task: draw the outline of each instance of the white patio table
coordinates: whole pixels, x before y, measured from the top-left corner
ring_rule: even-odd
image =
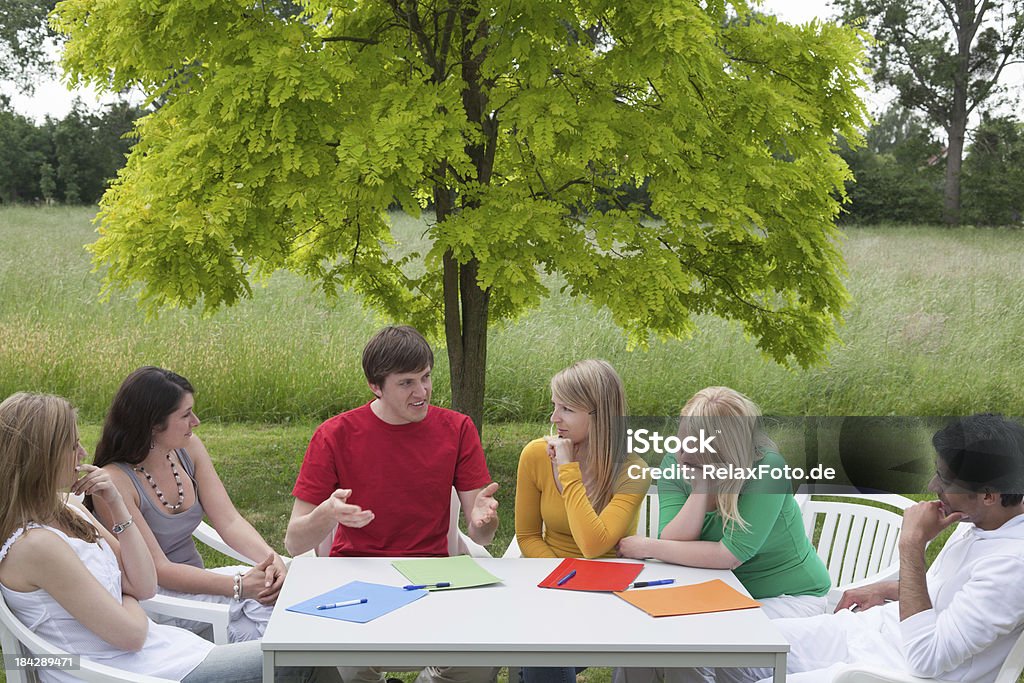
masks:
[[[299,558],[293,561],[262,642],[265,683],[271,683],[275,666],[326,665],[403,667],[433,665],[450,666],[750,666],[775,667],[774,683],[784,682],[788,644],[760,608],[708,614],[654,618],[612,594],[537,588],[537,584],[561,562],[555,559],[497,558],[476,560],[503,582],[497,585],[435,592],[364,625],[292,612],[285,608],[355,580],[402,586],[409,582],[384,558]],[[747,594],[730,571],[697,569],[648,561],[638,580],[674,578],[677,586],[718,578]]]

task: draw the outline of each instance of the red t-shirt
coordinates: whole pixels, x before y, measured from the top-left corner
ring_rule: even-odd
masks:
[[[367,404],[336,416],[323,423],[312,437],[292,493],[298,499],[318,506],[339,488],[350,488],[352,492],[348,502],[374,512],[374,520],[361,529],[338,525],[330,556],[448,556],[447,535],[449,527],[451,490],[466,491],[484,487],[491,481],[478,433],[469,417],[447,409],[431,406],[421,422],[396,425],[383,422]]]

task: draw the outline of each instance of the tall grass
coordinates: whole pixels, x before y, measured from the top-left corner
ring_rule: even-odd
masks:
[[[575,359],[597,356],[610,360],[624,377],[634,414],[674,414],[685,398],[706,384],[728,384],[752,396],[770,414],[957,414],[986,410],[1024,414],[1024,387],[1019,377],[1024,354],[1024,235],[1021,231],[879,226],[849,230],[844,247],[853,301],[840,332],[843,342],[830,350],[825,367],[789,370],[765,360],[735,324],[712,318],[701,319],[699,333],[685,341],[653,341],[648,350],[631,351],[606,312],[557,293],[557,280],[550,280],[554,293],[540,308],[492,330],[488,364],[486,410],[489,421],[542,421],[547,414],[549,377]],[[71,397],[87,419],[100,420],[120,380],[137,366],[148,363],[170,367],[193,380],[202,417],[230,421],[283,422],[296,419],[317,420],[369,399],[358,363],[362,344],[381,322],[350,293],[328,301],[295,275],[278,273],[248,301],[204,320],[194,311],[169,311],[148,322],[128,295],[114,295],[108,303],[98,301],[100,283],[83,246],[95,239],[88,209],[1,208],[0,225],[0,396],[22,389],[51,391]],[[403,215],[394,216],[401,250],[419,246],[425,224]],[[438,404],[448,402],[447,363],[439,340],[435,394]]]

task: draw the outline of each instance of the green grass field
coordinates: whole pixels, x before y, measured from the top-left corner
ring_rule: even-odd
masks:
[[[709,384],[729,384],[754,398],[767,413],[786,415],[950,415],[988,410],[1024,415],[1024,389],[1019,381],[1024,355],[1024,231],[888,227],[850,229],[844,246],[853,301],[840,332],[843,342],[830,350],[827,366],[788,370],[764,360],[736,326],[716,319],[701,320],[701,332],[686,341],[654,341],[648,351],[631,351],[606,313],[556,294],[517,322],[493,329],[489,357],[484,444],[493,477],[501,484],[502,517],[493,552],[500,555],[513,535],[512,507],[516,464],[523,443],[545,432],[550,375],[579,358],[604,357],[624,376],[634,414],[675,414],[690,393]],[[238,508],[279,549],[291,504],[290,491],[309,437],[319,420],[369,399],[358,363],[363,343],[381,323],[350,294],[327,302],[297,276],[277,274],[249,301],[204,320],[192,311],[170,311],[148,322],[129,296],[115,295],[107,304],[99,301],[99,281],[82,246],[95,239],[89,209],[0,208],[0,398],[21,389],[65,394],[80,408],[84,444],[91,449],[108,403],[123,377],[141,364],[161,364],[189,377],[197,389],[197,410],[205,422],[199,429]],[[397,216],[395,228],[405,249],[420,238],[422,223]],[[444,350],[439,349],[434,401],[444,406],[449,398]],[[607,680],[607,672],[588,673],[591,681]]]
[[[709,384],[728,384],[753,397],[766,412],[785,415],[905,414],[962,414],[984,409],[1024,415],[1024,387],[1019,378],[1024,356],[1024,231],[877,227],[850,230],[844,249],[849,266],[848,287],[854,299],[841,330],[842,343],[830,350],[827,366],[790,370],[766,361],[735,325],[716,319],[701,320],[701,332],[686,341],[654,341],[647,351],[631,351],[606,312],[557,294],[516,322],[493,329],[489,351],[486,408],[488,422],[544,422],[549,399],[547,384],[552,374],[580,357],[606,357],[624,377],[634,414],[674,414],[692,391]],[[349,293],[329,302],[294,275],[279,273],[249,301],[204,320],[194,311],[169,311],[147,322],[130,296],[115,295],[109,303],[99,302],[99,281],[82,246],[95,239],[89,209],[0,208],[0,396],[25,388],[68,395],[88,420],[100,420],[116,387],[126,374],[145,362],[167,366],[190,378],[197,388],[197,408],[206,420],[285,423],[296,420],[319,420],[368,398],[359,367],[361,346],[380,322]],[[423,223],[399,215],[395,228],[405,249],[420,238]],[[435,401],[444,405],[448,395],[446,356],[439,347]]]

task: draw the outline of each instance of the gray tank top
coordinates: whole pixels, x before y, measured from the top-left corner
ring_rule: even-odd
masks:
[[[167,558],[172,562],[190,565],[201,568],[205,566],[197,550],[192,534],[204,517],[204,510],[201,504],[200,493],[194,477],[194,463],[184,449],[177,449],[176,452],[186,474],[194,486],[196,498],[195,503],[187,510],[178,514],[169,514],[153,503],[146,492],[151,486],[146,482],[141,481],[130,465],[120,462],[116,463],[130,478],[138,492],[140,501],[139,509]]]

